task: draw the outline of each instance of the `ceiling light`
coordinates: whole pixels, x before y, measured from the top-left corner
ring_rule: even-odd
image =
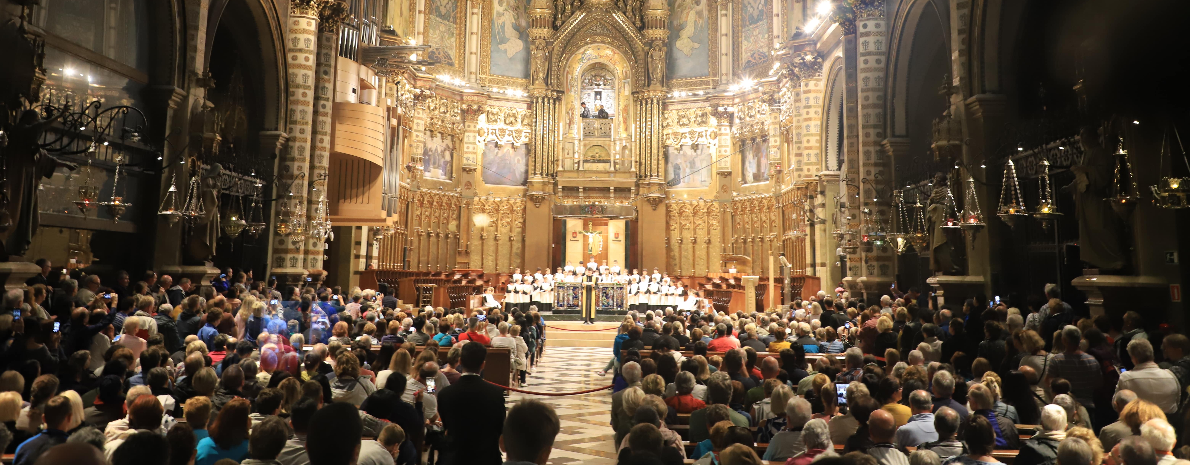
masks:
[[[819,18],[812,18],[807,20],[805,24],[805,30],[812,31],[816,29],[819,24],[820,20]]]
[[[832,6],[830,2],[824,0],[818,4],[816,10],[821,15],[825,15],[830,13],[832,9]]]

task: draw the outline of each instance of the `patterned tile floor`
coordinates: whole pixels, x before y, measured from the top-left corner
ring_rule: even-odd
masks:
[[[549,461],[551,465],[578,464],[588,465],[612,465],[616,463],[613,443],[614,433],[610,425],[611,389],[593,393],[574,396],[552,397],[512,393],[507,399],[508,406],[523,398],[534,398],[553,406],[561,422],[561,430],[555,441]],[[572,347],[551,347],[547,344],[544,354],[528,380],[525,390],[540,392],[574,392],[609,385],[612,379],[611,375],[600,377],[596,372],[604,367],[611,356],[611,350],[606,348]]]

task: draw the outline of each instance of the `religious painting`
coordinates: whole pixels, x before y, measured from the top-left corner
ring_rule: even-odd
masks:
[[[741,151],[743,183],[747,184],[767,182],[769,179],[769,168],[768,137],[761,137],[759,138],[748,139],[741,143]]]
[[[670,0],[668,55],[667,74],[672,79],[694,78],[710,76],[709,25],[707,10],[707,0]]]
[[[742,69],[747,69],[753,66],[766,62],[769,57],[770,35],[767,8],[767,2],[763,0],[743,0],[741,12],[741,34],[739,39],[740,47],[740,61]]]
[[[432,46],[428,53],[428,58],[446,66],[456,67],[461,64],[456,64],[457,36],[459,26],[457,16],[458,0],[427,0],[427,6],[430,10],[426,16],[426,26],[425,30],[426,44]]]
[[[712,158],[708,144],[689,144],[680,146],[667,146],[665,167],[667,183],[670,188],[705,188],[710,186]]]
[[[490,74],[527,79],[530,71],[530,49],[528,35],[529,22],[526,8],[528,0],[492,0],[492,16],[490,50]]]
[[[488,141],[484,147],[482,165],[483,171],[482,178],[486,185],[516,186],[525,186],[527,178],[527,148],[526,144],[499,143],[495,141]]]
[[[426,178],[449,181],[453,178],[454,139],[451,135],[435,132],[428,132],[425,138],[422,157],[423,173]]]

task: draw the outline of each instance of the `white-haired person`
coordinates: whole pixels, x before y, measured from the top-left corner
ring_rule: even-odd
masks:
[[[1127,344],[1126,349],[1134,365],[1133,369],[1120,374],[1119,381],[1116,386],[1116,391],[1126,389],[1135,392],[1138,398],[1151,402],[1161,408],[1164,413],[1171,414],[1177,412],[1181,390],[1177,379],[1171,371],[1159,367],[1154,361],[1154,348],[1148,339],[1134,339]]]
[[[830,457],[837,456],[830,435],[829,427],[826,421],[819,419],[815,419],[807,422],[802,430],[801,439],[804,445],[805,450],[797,455],[790,458],[786,461],[785,465],[808,465],[814,461],[819,457]]]
[[[1046,406],[1042,409],[1040,429],[1032,436],[1022,443],[1020,450],[1013,465],[1032,465],[1053,464],[1057,460],[1059,447],[1066,438],[1067,418],[1065,409],[1057,405],[1051,404]]]
[[[1141,425],[1140,432],[1140,436],[1148,442],[1152,447],[1158,459],[1157,465],[1171,465],[1179,460],[1173,455],[1172,451],[1177,441],[1177,433],[1173,427],[1165,420],[1154,418]],[[1149,342],[1146,340],[1133,340],[1129,345],[1136,342]]]
[[[785,408],[786,418],[785,429],[779,432],[770,440],[769,445],[764,454],[763,459],[767,461],[784,461],[806,451],[807,447],[802,438],[805,425],[810,421],[812,413],[812,407],[806,399],[794,396],[788,401]],[[829,428],[826,428],[825,436],[829,441]]]

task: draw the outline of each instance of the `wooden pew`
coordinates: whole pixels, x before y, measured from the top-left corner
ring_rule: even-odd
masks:
[[[1007,465],[1013,465],[1016,457],[1019,451],[1015,450],[996,450],[991,454],[994,458]],[[767,449],[768,444],[762,443],[753,446],[754,450],[757,450],[757,454],[761,456]],[[783,465],[785,461],[762,461],[767,465]],[[844,446],[840,444],[835,444],[835,452],[842,455]],[[694,464],[698,457],[688,457],[683,464]],[[687,448],[688,454],[693,452],[694,443],[687,443],[683,445]],[[908,450],[912,452],[917,448],[909,447]]]

